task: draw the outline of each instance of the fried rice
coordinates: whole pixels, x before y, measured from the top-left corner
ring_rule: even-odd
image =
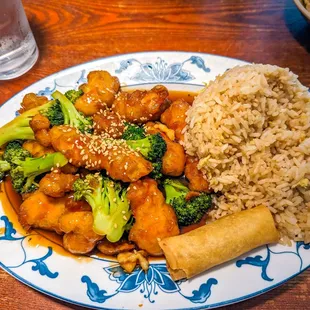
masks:
[[[236,67],[227,71],[208,84],[196,98],[187,115],[187,125],[185,129],[184,145],[188,154],[199,157],[199,167],[203,172],[210,183],[211,188],[217,193],[215,200],[215,208],[210,212],[210,216],[214,219],[259,205],[264,205],[268,206],[274,217],[277,227],[281,234],[281,243],[290,244],[290,240],[310,242],[310,96],[307,88],[298,81],[298,77],[287,69],[269,65],[254,64]]]

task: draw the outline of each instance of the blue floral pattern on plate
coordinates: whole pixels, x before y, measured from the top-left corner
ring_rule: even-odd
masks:
[[[18,268],[26,264],[31,263],[35,265],[31,267],[33,271],[39,271],[40,275],[45,276],[52,279],[57,278],[59,273],[57,272],[51,272],[48,267],[45,261],[53,254],[53,249],[50,247],[48,247],[48,251],[46,255],[35,259],[27,259],[27,253],[25,249],[24,242],[26,240],[32,236],[32,234],[20,237],[15,237],[16,231],[7,216],[1,216],[0,220],[4,221],[4,227],[3,236],[0,236],[0,240],[13,241],[20,242],[20,246],[23,252],[24,257],[21,263],[16,265],[7,265],[6,268],[11,269]]]
[[[298,257],[299,258],[300,264],[299,271],[302,271],[303,267],[303,261],[301,256],[299,252],[301,248],[308,250],[310,249],[310,244],[306,244],[303,242],[299,241],[295,243],[295,249],[291,251],[282,251],[278,252],[272,251],[268,245],[266,247],[266,255],[265,259],[260,255],[254,256],[256,257],[249,256],[244,259],[237,260],[236,262],[236,266],[240,268],[244,265],[251,265],[256,267],[260,267],[262,269],[261,274],[262,279],[266,281],[272,282],[274,279],[269,277],[267,274],[267,269],[270,262],[271,256],[272,255],[291,254]]]
[[[197,56],[191,56],[191,57],[182,62],[178,62],[169,64],[163,59],[159,57],[157,59],[154,63],[148,63],[150,62],[143,63],[136,59],[132,58],[126,60],[120,61],[120,67],[114,71],[116,74],[120,74],[124,71],[128,69],[128,67],[137,64],[139,69],[134,75],[130,76],[131,80],[147,82],[171,82],[190,81],[196,78],[189,71],[182,68],[188,62],[195,65],[206,73],[210,73],[210,68],[206,67],[204,61],[201,57]]]
[[[211,287],[219,282],[214,278],[210,278],[196,290],[192,291],[192,295],[188,296],[182,293],[180,286],[184,281],[180,281],[174,282],[171,278],[165,264],[151,264],[147,272],[145,272],[141,269],[137,268],[130,274],[126,273],[119,265],[105,268],[104,269],[109,275],[109,279],[112,281],[116,281],[119,285],[115,292],[109,295],[105,290],[100,290],[97,284],[91,281],[89,277],[85,275],[81,278],[82,282],[87,284],[87,294],[90,299],[95,302],[102,303],[119,293],[130,293],[139,289],[139,292],[151,303],[155,302],[154,296],[158,295],[158,289],[165,293],[178,293],[188,300],[189,300],[193,303],[205,303],[211,295]]]

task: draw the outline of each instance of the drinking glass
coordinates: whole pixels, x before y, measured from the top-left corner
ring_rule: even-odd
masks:
[[[5,80],[15,78],[27,72],[35,63],[38,58],[38,49],[27,19],[21,0],[0,0],[0,80]]]

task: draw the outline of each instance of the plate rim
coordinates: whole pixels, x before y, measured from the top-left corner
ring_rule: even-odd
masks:
[[[120,58],[125,56],[132,57],[136,55],[146,55],[157,54],[159,53],[169,55],[177,53],[186,54],[193,54],[203,56],[209,56],[213,57],[240,61],[248,64],[253,63],[242,59],[210,53],[206,53],[190,51],[164,50],[155,50],[153,51],[144,51],[129,53],[123,53],[94,59],[68,67],[50,74],[28,85],[1,104],[0,111],[4,105],[15,99],[19,95],[28,88],[51,78],[59,74],[64,74],[72,69],[90,65],[90,64],[113,58],[115,59]],[[261,290],[236,298],[225,301],[212,304],[193,307],[179,308],[182,310],[195,310],[216,308],[237,303],[243,301],[253,298],[272,290],[278,287],[292,279],[298,276],[309,268],[310,264],[298,272],[281,281]],[[67,303],[92,309],[110,310],[114,310],[117,308],[109,308],[86,304],[72,300],[50,292],[30,282],[26,279],[20,276],[11,270],[7,268],[0,261],[0,268],[20,282],[35,290],[48,296]],[[203,86],[203,84],[183,83],[173,82],[171,83],[163,82],[163,84],[175,84]],[[136,85],[157,84],[153,82],[151,83],[139,83]],[[164,310],[170,310],[170,308],[165,308]],[[133,308],[123,308],[128,310]]]
[[[94,59],[78,64],[71,66],[56,72],[50,74],[28,85],[16,93],[0,105],[0,109],[11,100],[17,96],[21,93],[27,88],[35,85],[57,74],[65,72],[71,70],[80,66],[86,65],[103,60],[113,58],[117,58],[125,56],[130,56],[144,54],[149,54],[160,53],[171,54],[176,53],[193,54],[217,57],[221,58],[241,61],[249,64],[253,62],[247,61],[237,58],[226,56],[209,53],[196,52],[192,51],[188,51],[166,50],[155,50],[153,51],[144,51],[129,53],[124,53],[102,57]],[[187,84],[188,85],[204,86],[202,84],[185,83]],[[145,84],[157,84],[153,82],[154,83],[142,83]],[[164,84],[170,84],[170,82],[165,82]],[[173,81],[172,84],[179,84]],[[6,80],[5,82],[9,82],[11,80]],[[179,83],[180,84],[186,84],[184,83]]]
[[[269,287],[244,296],[232,299],[227,301],[215,303],[214,304],[198,306],[199,307],[192,307],[180,308],[180,310],[194,310],[213,309],[224,306],[235,304],[240,302],[245,301],[263,294],[276,288],[287,282],[293,278],[298,276],[309,268],[310,264],[297,273]],[[36,285],[31,283],[27,280],[21,277],[12,271],[3,266],[3,265],[0,261],[0,267],[11,276],[20,282],[37,291],[44,294],[54,298],[57,300],[67,302],[67,303],[91,309],[106,310],[115,310],[118,308],[112,308],[100,307],[93,305],[86,304],[62,297],[56,294],[51,293],[41,288]],[[176,310],[178,309],[167,308],[166,308],[160,310]],[[130,310],[135,308],[121,308],[125,310]]]

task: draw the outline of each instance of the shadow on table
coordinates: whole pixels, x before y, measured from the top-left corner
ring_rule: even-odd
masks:
[[[287,1],[286,4],[284,11],[284,16],[283,17],[286,25],[288,29],[297,42],[309,53],[310,53],[310,22],[307,22],[306,20],[299,11],[292,1]]]

